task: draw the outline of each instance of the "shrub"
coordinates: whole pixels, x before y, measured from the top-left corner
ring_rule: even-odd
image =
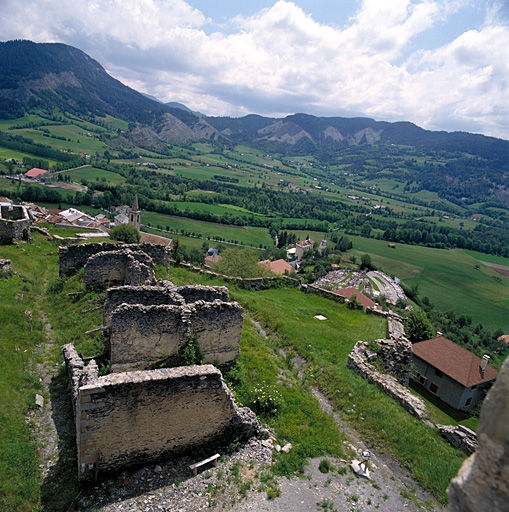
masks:
[[[134,226],[126,224],[121,224],[114,227],[109,233],[111,239],[118,241],[122,241],[128,243],[139,243],[141,236],[139,232]]]
[[[322,459],[319,464],[319,466],[318,468],[320,472],[325,474],[328,473],[334,469],[332,463],[327,459]]]

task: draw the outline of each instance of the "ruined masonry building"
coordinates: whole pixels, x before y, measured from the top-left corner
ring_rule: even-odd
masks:
[[[11,243],[15,240],[30,240],[30,227],[31,221],[28,210],[25,206],[11,205],[2,205],[0,207],[0,242],[5,243]]]
[[[88,244],[69,247],[60,251],[60,275],[70,275],[80,266],[86,267],[85,278],[99,286],[114,282],[121,285],[107,288],[103,311],[104,353],[110,362],[109,375],[99,376],[97,366],[93,360],[86,365],[71,343],[62,348],[71,383],[73,407],[76,427],[79,473],[117,470],[123,467],[152,462],[197,448],[216,450],[217,445],[257,435],[259,427],[255,416],[249,409],[237,407],[218,369],[210,364],[150,370],[164,357],[175,355],[188,341],[191,334],[195,338],[205,363],[222,363],[234,361],[238,354],[243,321],[241,306],[229,300],[228,290],[224,287],[190,286],[178,287],[167,281],[146,280],[143,286],[130,284],[130,272],[133,262],[151,267],[152,258],[142,251],[142,246],[121,246],[110,244]],[[161,262],[166,256],[157,249],[152,254]],[[112,268],[109,278],[106,269]]]

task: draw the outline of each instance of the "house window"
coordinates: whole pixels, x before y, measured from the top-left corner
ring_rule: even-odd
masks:
[[[421,375],[419,375],[419,382],[424,385],[427,379],[425,376]]]
[[[429,389],[432,393],[437,394],[438,390],[438,386],[434,383],[431,383]]]
[[[472,397],[471,397],[467,399],[465,403],[465,407],[469,406],[472,400]]]
[[[443,372],[437,369],[435,369],[435,375],[440,378],[443,376]]]
[[[473,385],[471,388],[471,390],[475,390],[477,387],[477,385]]]

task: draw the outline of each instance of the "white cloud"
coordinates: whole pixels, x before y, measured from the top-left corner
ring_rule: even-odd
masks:
[[[5,38],[27,38],[37,41],[61,41],[80,48],[98,60],[112,75],[135,88],[155,95],[165,101],[180,101],[195,109],[209,114],[241,115],[251,112],[274,115],[296,112],[316,113],[320,115],[361,114],[388,120],[410,120],[430,129],[466,129],[509,138],[508,114],[509,74],[508,64],[509,30],[506,3],[486,0],[486,19],[439,48],[414,50],[413,44],[421,34],[447,25],[448,17],[473,4],[471,0],[364,0],[344,28],[317,23],[294,2],[280,0],[250,17],[240,15],[229,21],[228,32],[205,33],[204,28],[208,20],[183,0],[79,0],[63,3],[59,0],[29,1],[7,0],[0,26]]]

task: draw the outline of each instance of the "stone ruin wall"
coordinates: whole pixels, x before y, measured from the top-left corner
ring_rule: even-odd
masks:
[[[8,259],[0,259],[0,278],[3,277],[8,277],[13,274],[12,262]]]
[[[509,359],[506,359],[492,388],[489,392],[483,404],[477,430],[478,448],[474,454],[464,461],[457,475],[451,482],[448,489],[449,505],[446,512],[469,512],[488,511],[507,512],[509,508],[509,368]]]
[[[142,251],[136,251],[123,247],[117,247],[119,248],[114,251],[105,251],[97,253],[89,257],[84,267],[84,283],[86,289],[96,288],[100,288],[104,289],[110,286],[127,285],[139,285],[146,282],[155,282],[155,277],[152,258]]]
[[[188,286],[178,287],[167,281],[159,281],[157,286],[122,286],[108,289],[103,310],[103,325],[108,328],[104,341],[104,352],[110,356],[110,372],[117,372],[147,369],[163,357],[176,355],[192,334],[196,339],[205,363],[216,363],[221,364],[232,361],[238,356],[243,322],[242,309],[238,303],[229,301],[228,289],[223,286]]]
[[[405,335],[405,331],[402,317],[394,313],[390,313],[388,317],[388,339],[381,340],[377,340],[381,350],[377,354],[385,371],[396,377],[399,383],[404,386],[408,386],[410,378],[410,371],[412,360],[412,345]]]
[[[358,341],[348,358],[348,366],[370,382],[376,384],[379,388],[398,402],[409,412],[420,419],[427,420],[427,411],[424,403],[421,399],[414,395],[404,386],[398,382],[396,378],[391,375],[378,372],[376,368],[368,362],[367,346],[367,342]]]
[[[94,364],[90,370],[84,365],[72,344],[62,347],[71,382],[77,435],[79,473],[117,470],[124,467],[153,462],[169,456],[175,456],[197,448],[216,450],[217,445],[257,435],[259,427],[255,415],[248,408],[237,408],[230,392],[224,383],[220,371],[211,365],[183,367],[139,372],[130,372],[97,377],[97,368]]]
[[[24,206],[0,206],[0,241],[8,242],[10,243],[14,240],[30,240],[30,226],[31,224],[30,217],[27,210]]]
[[[103,311],[103,325],[107,326],[111,325],[111,319],[113,311],[122,304],[157,305],[181,305],[185,304],[184,298],[176,292],[177,287],[170,285],[159,284],[154,286],[122,286],[107,288]]]
[[[463,451],[468,455],[470,455],[474,453],[478,447],[477,434],[470,429],[461,425],[454,426],[452,425],[441,425],[437,424],[436,427],[440,433],[448,442],[452,446]]]
[[[136,244],[117,244],[106,242],[90,243],[76,245],[72,245],[60,248],[59,253],[59,271],[60,277],[72,275],[79,269],[84,267],[90,257],[100,252],[111,251],[117,251],[122,248],[125,249],[130,249],[134,251],[143,251],[151,257],[154,263],[162,265],[168,268],[169,264],[170,251],[168,247],[162,245],[146,243]]]
[[[187,305],[170,305],[150,306],[122,304],[112,312],[109,334],[110,352],[110,372],[119,372],[146,369],[163,357],[175,355],[187,343],[190,333],[196,338],[204,362],[220,364],[235,360],[239,353],[239,343],[243,324],[242,309],[237,303],[225,302],[217,300],[211,302],[198,301]]]

